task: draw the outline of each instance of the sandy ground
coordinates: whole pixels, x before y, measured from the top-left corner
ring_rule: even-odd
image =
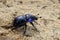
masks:
[[[0,40],[60,40],[60,0],[0,0],[0,36]],[[29,37],[23,36],[23,30],[21,29],[14,30],[14,32],[9,29],[5,29],[5,27],[1,27],[1,26],[8,25],[8,26],[13,24],[12,23],[12,22],[14,18],[14,16],[25,15],[23,14],[27,14],[30,13],[34,15],[36,15],[39,17],[43,17],[41,18],[40,18],[36,21],[41,25],[38,25],[34,23],[36,27],[39,31],[40,32],[37,32],[31,29],[35,29],[28,23],[27,22],[28,26],[27,33],[31,35],[31,37]],[[38,15],[36,14],[40,14]]]

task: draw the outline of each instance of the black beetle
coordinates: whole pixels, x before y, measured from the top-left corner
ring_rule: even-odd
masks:
[[[12,30],[16,29],[20,27],[25,26],[24,29],[24,33],[23,34],[25,35],[27,27],[27,24],[25,23],[30,22],[30,24],[34,27],[36,31],[38,31],[36,27],[34,26],[33,22],[37,23],[38,24],[35,20],[37,20],[39,18],[31,14],[26,14],[24,15],[18,16],[14,18],[13,23],[12,23],[14,28],[12,28]]]

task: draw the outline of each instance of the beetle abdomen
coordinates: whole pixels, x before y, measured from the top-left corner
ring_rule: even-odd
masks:
[[[26,20],[25,16],[19,16],[15,18],[13,24],[16,28],[17,27],[20,26],[18,27],[25,25],[26,24]]]

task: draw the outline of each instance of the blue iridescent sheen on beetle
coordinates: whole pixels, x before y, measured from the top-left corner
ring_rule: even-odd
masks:
[[[15,28],[16,29],[20,27],[23,27],[24,31],[23,34],[25,35],[26,32],[27,28],[27,22],[28,22],[33,26],[35,30],[39,32],[35,26],[34,26],[33,22],[36,22],[34,23],[39,24],[35,21],[37,20],[39,20],[37,19],[42,17],[37,17],[31,14],[26,14],[24,15],[18,16],[14,18],[12,25],[13,23],[13,25],[8,26],[10,27],[4,26],[0,26],[3,27],[7,27],[7,29],[12,28],[12,32]],[[26,35],[26,36],[30,36],[28,35]]]
[[[13,24],[15,27],[20,27],[26,24],[26,17],[24,16],[19,16],[15,18]]]
[[[24,35],[26,33],[27,25],[26,23],[28,22],[34,27],[36,31],[38,31],[36,27],[34,26],[33,22],[36,22],[34,21],[38,19],[39,18],[31,14],[24,14],[26,15],[19,16],[14,19],[13,24],[14,28],[11,30],[16,29],[20,27],[25,26],[24,29]]]
[[[26,21],[30,22],[34,22],[32,21],[39,19],[35,16],[30,14],[26,14],[28,20]]]

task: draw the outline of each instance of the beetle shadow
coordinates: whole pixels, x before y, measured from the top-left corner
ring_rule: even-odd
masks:
[[[11,32],[15,33],[15,34],[20,34],[21,33],[22,34],[24,32],[24,27],[22,27],[12,30],[14,28],[14,26],[7,26],[6,24],[5,26],[0,26],[0,27],[2,27],[3,29],[6,29],[9,30]],[[9,29],[10,29],[10,30]]]
[[[23,34],[24,30],[24,26],[13,30],[12,31],[13,27],[11,26],[0,26],[3,28],[9,30],[10,28],[10,32],[12,32],[16,34]],[[25,37],[29,37],[34,36],[34,33],[37,32],[34,28],[35,27],[29,26],[28,25],[26,32],[27,30],[26,34],[29,35]],[[23,36],[25,36],[24,34]]]

